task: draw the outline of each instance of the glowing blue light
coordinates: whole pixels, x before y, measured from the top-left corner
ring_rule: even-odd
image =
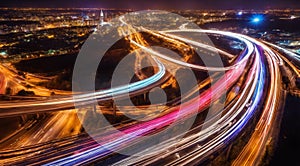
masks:
[[[257,15],[253,17],[252,20],[253,23],[258,23],[264,20],[263,16],[261,15]]]
[[[261,21],[260,18],[255,18],[254,17],[253,22],[260,22]]]
[[[243,15],[243,12],[241,11],[239,12],[238,13],[239,16]]]

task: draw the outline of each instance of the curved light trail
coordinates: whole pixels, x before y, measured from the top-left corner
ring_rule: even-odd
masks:
[[[165,66],[158,60],[154,59],[157,64],[158,68],[158,72],[152,76],[143,80],[126,85],[113,88],[105,90],[101,90],[96,92],[84,94],[80,94],[68,97],[63,97],[57,98],[38,101],[28,101],[12,103],[13,102],[7,103],[0,103],[0,117],[13,116],[21,114],[35,113],[40,112],[44,112],[53,110],[57,110],[73,108],[75,103],[80,103],[83,105],[87,105],[92,103],[92,100],[100,100],[98,101],[109,100],[115,97],[122,97],[122,95],[127,95],[134,92],[139,93],[140,89],[144,90],[146,89],[150,89],[160,81],[164,81],[166,76],[165,70]]]

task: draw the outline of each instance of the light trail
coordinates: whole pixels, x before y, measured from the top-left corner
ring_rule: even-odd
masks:
[[[289,67],[291,67],[294,73],[299,77],[300,76],[299,69],[294,65],[300,65],[300,59],[299,55],[296,54],[290,51],[280,47],[274,44],[267,42],[264,41],[265,44],[269,45],[274,48],[280,50],[278,51],[282,51],[287,57],[283,56],[280,56],[280,54],[278,54],[280,57],[281,58],[280,65],[283,65],[283,62],[287,63]]]
[[[131,40],[131,42],[140,48],[149,53],[165,60],[187,68],[202,70],[207,71],[227,71],[232,69],[236,69],[246,62],[251,54],[254,50],[253,44],[247,40],[243,39],[245,38],[240,37],[241,35],[236,34],[228,32],[221,32],[220,34],[228,36],[231,36],[245,43],[246,45],[247,53],[245,57],[239,62],[229,67],[211,67],[201,66],[193,64],[188,63],[168,57],[168,56],[152,50],[152,49],[145,46],[133,40]],[[165,33],[170,32],[174,33],[175,32],[188,32],[207,33],[213,33],[217,31],[209,30],[204,30],[196,29],[198,30],[189,29],[185,29],[183,30],[174,30],[162,31],[159,33]],[[197,42],[191,40],[185,39],[186,42],[197,44],[197,45],[212,50],[211,46],[206,45],[201,43],[197,43]],[[165,38],[165,37],[155,32],[153,32],[144,28],[140,28],[142,29],[152,33],[163,38]],[[123,21],[124,17],[120,17],[120,21],[124,24],[126,25],[127,24],[124,20]],[[177,36],[176,36],[176,38],[181,38]]]
[[[280,96],[281,90],[280,88],[281,84],[281,80],[280,71],[276,61],[281,58],[272,52],[268,47],[261,43],[253,39],[247,38],[252,42],[260,45],[264,51],[266,51],[267,56],[266,57],[268,61],[269,65],[270,79],[270,89],[268,94],[263,112],[254,132],[251,137],[247,144],[241,153],[238,157],[234,162],[233,165],[253,165],[259,163],[265,150],[267,142],[272,133],[271,134],[272,127],[274,124],[276,112],[279,107]]]
[[[169,38],[175,40],[175,41],[178,40],[188,43],[194,46],[198,46],[198,47],[206,49],[212,52],[217,52],[227,56],[230,58],[234,58],[236,56],[231,54],[230,54],[225,51],[222,50],[218,48],[211,46],[207,44],[201,43],[193,40],[187,39],[183,37],[177,36],[178,35],[167,34],[163,32],[160,32],[160,35],[159,33],[155,33],[146,29],[143,29],[147,32],[154,34],[159,37],[162,37],[161,33],[162,34],[168,36]]]
[[[20,114],[24,114],[41,112],[45,112],[50,110],[54,110],[54,108],[62,109],[66,109],[73,108],[75,103],[80,103],[83,105],[87,105],[94,102],[93,100],[103,101],[104,100],[109,100],[116,97],[120,98],[125,94],[125,98],[129,93],[137,92],[138,94],[140,89],[150,89],[160,81],[165,81],[164,77],[166,76],[166,71],[165,67],[162,63],[156,60],[158,68],[158,72],[154,75],[150,77],[143,80],[126,85],[113,88],[105,90],[98,91],[93,93],[84,94],[80,94],[69,97],[63,97],[51,99],[36,101],[25,101],[21,103],[19,102],[14,103],[10,102],[0,103],[0,117],[20,115]],[[17,109],[20,108],[20,110]]]

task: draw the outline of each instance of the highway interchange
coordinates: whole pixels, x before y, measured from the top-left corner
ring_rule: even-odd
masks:
[[[128,26],[131,32],[122,31],[123,35],[127,37],[131,44],[140,49],[152,59],[152,63],[159,68],[153,76],[146,78],[137,69],[137,74],[141,80],[130,84],[89,93],[68,94],[63,92],[60,97],[42,98],[38,100],[17,102],[0,102],[0,117],[10,117],[27,114],[51,112],[56,115],[44,123],[34,122],[26,122],[34,127],[26,131],[21,130],[11,136],[26,135],[19,138],[19,145],[12,149],[1,148],[0,153],[0,165],[77,165],[95,163],[118,165],[178,165],[197,164],[208,160],[210,156],[221,151],[234,141],[255,116],[259,117],[257,122],[248,142],[234,161],[232,165],[254,165],[260,162],[274,131],[273,127],[276,123],[276,116],[280,114],[282,103],[284,96],[282,89],[282,78],[280,66],[286,65],[298,75],[298,69],[281,54],[277,52],[275,46],[240,34],[215,30],[183,29],[156,31],[142,27],[135,27],[128,24],[123,17],[119,17],[124,26]],[[91,138],[88,134],[79,134],[78,125],[76,130],[78,135],[74,135],[59,139],[53,139],[61,133],[52,131],[59,131],[68,130],[72,124],[65,125],[71,118],[75,119],[78,109],[74,107],[74,103],[87,107],[95,101],[106,101],[116,98],[121,98],[129,94],[134,95],[141,94],[167,82],[170,77],[166,63],[177,66],[176,69],[187,68],[199,71],[210,71],[216,73],[224,73],[217,77],[201,81],[198,87],[191,87],[192,94],[185,94],[187,100],[178,105],[167,107],[158,115],[149,114],[143,121],[133,122],[117,127],[117,131],[103,128],[93,133]],[[179,45],[183,43],[209,51],[214,51],[230,58],[234,59],[230,65],[225,67],[203,66],[172,58],[146,46],[145,41],[136,29],[146,32],[165,41]],[[245,45],[244,50],[237,56],[218,48],[180,36],[182,32],[187,33],[216,35],[237,40]],[[205,121],[196,122],[193,126],[183,133],[178,129],[196,116],[205,112],[224,95],[226,96],[226,103],[220,108],[215,109]],[[0,92],[4,91],[8,79],[13,80],[6,72],[1,75]],[[129,156],[114,153],[115,152],[131,151]],[[36,142],[31,140],[36,137],[44,141]],[[203,86],[208,82],[212,85],[207,88]],[[131,110],[136,108],[129,107],[125,109]],[[97,106],[97,110],[101,110],[101,106]],[[162,138],[154,142],[154,138]],[[142,61],[138,59],[135,65]],[[37,130],[44,130],[42,134]],[[201,90],[200,94],[194,93]],[[7,67],[1,65],[1,69]]]

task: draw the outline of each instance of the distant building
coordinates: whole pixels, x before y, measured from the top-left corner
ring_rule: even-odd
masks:
[[[82,18],[82,24],[85,25],[89,25],[87,26],[92,25],[92,21],[94,21],[87,15],[83,15]]]
[[[104,26],[111,26],[111,24],[110,23],[105,21],[105,17],[102,9],[101,8],[100,15],[100,22],[99,20],[98,28],[100,28]]]
[[[100,17],[100,25],[103,25],[104,21],[104,14],[102,9],[101,8]]]

